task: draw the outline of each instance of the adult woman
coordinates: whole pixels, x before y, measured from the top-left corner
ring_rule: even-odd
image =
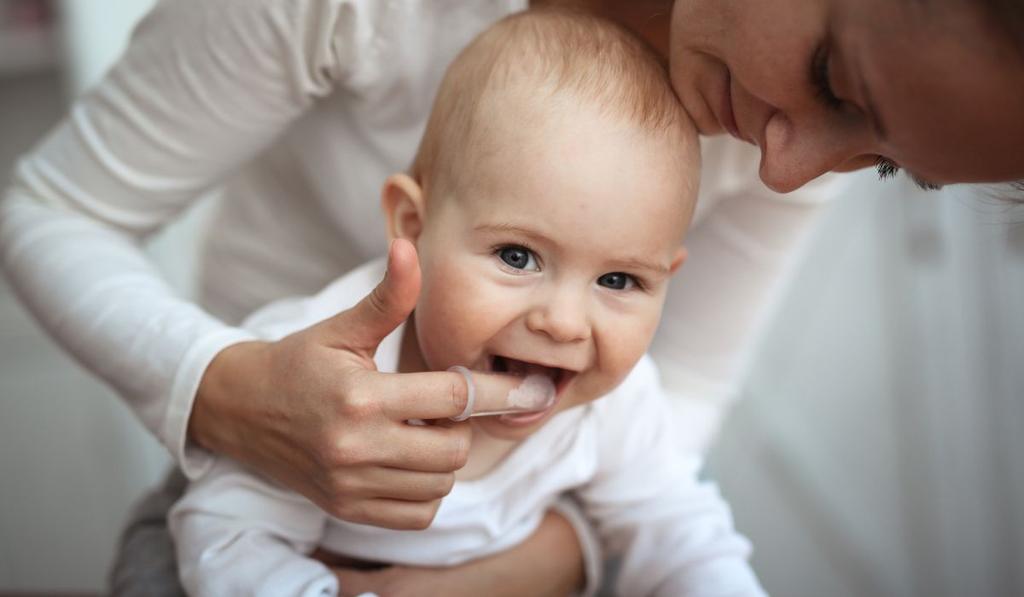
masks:
[[[363,363],[386,327],[403,317],[414,286],[400,267],[363,306],[276,344],[261,344],[169,294],[125,237],[147,235],[207,188],[227,181],[226,195],[205,260],[205,306],[225,321],[235,321],[254,306],[286,294],[308,291],[379,249],[374,196],[382,176],[408,162],[438,76],[449,58],[486,23],[525,6],[525,2],[433,4],[420,2],[181,0],[162,4],[141,27],[127,54],[97,91],[77,104],[68,120],[22,165],[1,214],[4,259],[18,291],[60,342],[119,389],[190,474],[203,469],[202,447],[234,457],[303,493],[338,517],[380,525],[411,528],[428,523],[464,452],[464,428],[413,429],[403,424],[420,401],[440,401],[454,413],[461,412],[462,379],[442,373],[412,381],[367,370]],[[576,2],[630,25],[668,55],[677,92],[705,135],[726,130],[761,149],[760,175],[773,189],[792,190],[825,171],[880,163],[886,173],[900,164],[933,183],[1024,178],[1024,117],[1019,109],[1024,59],[1016,52],[1021,30],[1002,31],[1021,11],[1019,2],[993,0],[983,9],[965,0],[893,4],[883,0],[685,1],[651,2]],[[772,264],[753,261],[726,268],[742,288],[705,279],[691,286],[714,299],[744,297],[730,312],[731,328],[707,324],[713,304],[694,310],[685,295],[675,300],[679,315],[669,329],[692,323],[706,326],[692,341],[669,337],[668,346],[680,390],[715,391],[730,378],[779,260]],[[778,243],[787,248],[807,217],[786,206],[744,232],[755,246]],[[746,186],[726,180],[729,192],[703,200],[706,220],[749,206]],[[711,236],[704,252],[713,257],[722,240]],[[710,348],[720,346],[718,361],[699,361]],[[872,25],[884,10],[886,26]]]

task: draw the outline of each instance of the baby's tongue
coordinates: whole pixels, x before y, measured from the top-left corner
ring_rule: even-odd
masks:
[[[512,359],[505,359],[508,373],[518,376],[523,377],[530,375],[542,375],[550,378],[550,372],[549,368],[542,366]]]
[[[508,394],[508,403],[510,407],[524,409],[530,411],[538,411],[543,410],[551,406],[555,397],[556,393],[553,377],[553,370],[547,367],[510,359],[505,359],[508,374],[523,378],[522,384]],[[514,418],[517,415],[505,415]]]

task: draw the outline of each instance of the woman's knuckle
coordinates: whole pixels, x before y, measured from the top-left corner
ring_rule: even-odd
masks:
[[[364,385],[366,380],[364,376],[360,375],[360,371],[352,369],[346,369],[338,372],[336,381],[334,383],[341,396],[346,398],[359,395]]]
[[[421,506],[414,509],[409,521],[409,527],[413,530],[425,530],[432,524],[438,508],[439,501],[426,503]]]
[[[370,401],[362,392],[357,390],[346,395],[342,401],[340,409],[343,418],[350,422],[367,420],[370,410]]]
[[[332,469],[339,468],[345,468],[361,464],[364,460],[364,450],[362,444],[356,438],[355,434],[343,434],[328,445],[323,455],[326,465]]]
[[[449,473],[441,476],[438,489],[440,494],[435,497],[441,498],[448,495],[452,490],[456,481],[454,473]]]
[[[336,497],[348,497],[358,492],[359,488],[359,484],[354,475],[340,474],[332,476],[330,487],[332,494]]]
[[[449,384],[449,393],[453,412],[462,413],[468,405],[468,388],[465,380],[461,375],[455,374],[451,374]]]
[[[353,505],[357,503],[351,496],[334,493],[329,495],[322,506],[327,513],[332,516],[343,520],[354,521],[353,517],[357,514]]]
[[[461,436],[457,436],[453,444],[451,455],[451,470],[458,470],[465,466],[468,460],[469,454],[469,441],[460,435]]]

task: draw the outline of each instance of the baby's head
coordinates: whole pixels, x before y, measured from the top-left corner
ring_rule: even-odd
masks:
[[[619,384],[645,352],[658,324],[669,277],[684,260],[683,236],[692,216],[699,177],[699,148],[695,131],[674,95],[663,67],[645,44],[614,24],[579,13],[536,11],[509,17],[486,31],[456,58],[442,84],[411,173],[390,176],[382,193],[391,238],[406,238],[417,246],[422,272],[422,291],[409,329],[417,349],[405,367],[443,370],[455,364],[477,370],[550,375],[559,392],[555,405],[545,413],[473,419],[490,434],[513,439],[527,435],[552,413],[598,398]]]

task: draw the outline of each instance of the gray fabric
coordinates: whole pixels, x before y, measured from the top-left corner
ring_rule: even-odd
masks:
[[[185,593],[178,578],[174,548],[166,520],[169,509],[183,494],[187,481],[179,469],[175,468],[170,473],[162,486],[143,498],[131,514],[128,525],[123,532],[114,564],[109,577],[110,594],[119,597],[184,597]]]

